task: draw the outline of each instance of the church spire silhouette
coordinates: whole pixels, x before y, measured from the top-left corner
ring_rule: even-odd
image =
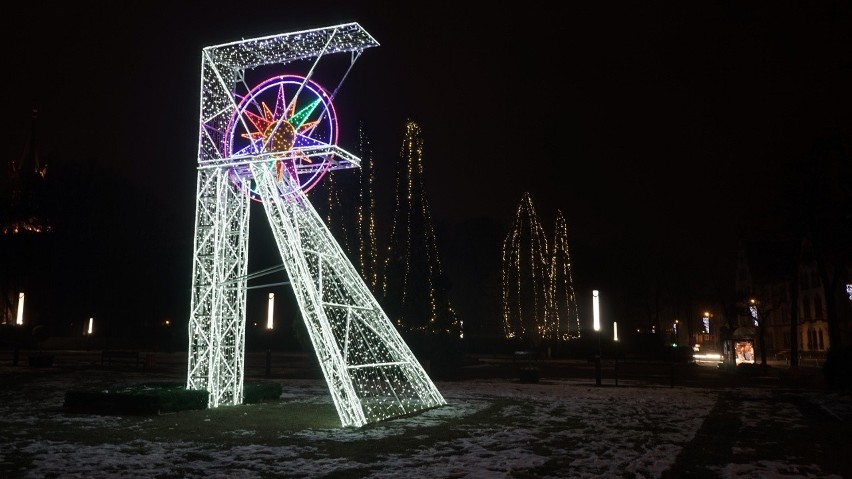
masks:
[[[21,156],[16,160],[10,162],[6,179],[0,187],[2,191],[2,211],[0,211],[0,234],[43,233],[52,229],[47,208],[47,193],[46,189],[47,171],[47,165],[42,159],[40,155],[38,131],[38,107],[34,105],[32,110],[29,134],[25,142]]]

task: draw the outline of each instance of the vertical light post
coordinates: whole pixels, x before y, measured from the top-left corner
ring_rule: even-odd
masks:
[[[22,325],[23,323],[24,302],[25,298],[25,292],[19,292],[17,308],[17,312],[16,323],[18,325]]]
[[[92,335],[93,331],[93,317],[90,317],[89,320],[87,330],[87,335]]]
[[[679,345],[678,328],[679,320],[676,319],[673,324],[674,337],[673,346],[676,347]]]
[[[25,292],[19,292],[17,308],[16,325],[20,326],[23,325],[23,316],[24,306]],[[20,350],[20,332],[15,330],[14,335],[14,343],[13,362],[13,366],[17,366],[19,358]]]
[[[596,332],[600,332],[600,321],[599,300],[599,290],[593,290],[593,327]]]
[[[268,295],[268,301],[267,322],[266,329],[271,331],[273,328],[273,324],[274,302],[275,294],[271,292]],[[268,345],[266,353],[265,372],[267,377],[271,377],[271,349]],[[268,341],[267,345],[272,341]]]
[[[593,290],[593,327],[597,337],[598,345],[598,351],[595,360],[595,377],[597,386],[601,386],[601,353],[600,330],[600,317],[599,294],[599,290]]]
[[[613,337],[615,353],[614,366],[615,385],[618,386],[618,361],[619,357],[618,344],[619,339],[618,338],[618,329],[617,322],[613,321]]]
[[[275,293],[268,293],[268,304],[267,319],[267,323],[266,328],[270,330],[273,329],[273,317]]]

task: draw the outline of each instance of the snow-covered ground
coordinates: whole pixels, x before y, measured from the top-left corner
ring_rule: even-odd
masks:
[[[838,471],[835,463],[821,464],[819,452],[790,453],[789,446],[777,445],[770,435],[801,435],[801,449],[814,448],[814,419],[805,409],[814,408],[841,424],[848,424],[852,416],[850,397],[829,392],[770,388],[703,388],[654,385],[629,381],[600,387],[587,380],[543,378],[540,383],[526,384],[507,379],[436,382],[448,406],[358,429],[337,427],[326,419],[333,406],[324,381],[314,379],[282,380],[284,391],[280,403],[248,406],[238,427],[228,426],[214,434],[216,414],[210,411],[183,412],[153,417],[128,417],[67,414],[61,408],[65,390],[93,378],[80,374],[44,374],[5,381],[0,396],[0,478],[222,477],[227,478],[296,477],[453,478],[558,477],[596,478],[601,477],[675,477],[695,463],[683,464],[687,457],[706,457],[706,471],[719,477],[792,477],[841,478],[846,471]],[[312,425],[309,417],[297,426],[276,427],[274,418],[285,416],[294,404],[304,410],[325,411],[325,419]],[[713,435],[712,421],[729,421],[733,428]]]

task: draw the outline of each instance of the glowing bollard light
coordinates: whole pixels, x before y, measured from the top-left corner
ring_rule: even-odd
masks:
[[[599,300],[599,290],[593,290],[593,319],[594,317],[593,327],[595,331],[600,331],[600,323]]]
[[[87,331],[87,334],[90,335],[93,333],[93,317],[90,317],[89,319]]]
[[[599,290],[593,290],[593,329],[597,332],[598,342],[598,353],[595,359],[595,367],[596,385],[601,386],[601,360],[600,337],[600,322],[599,299]]]
[[[20,291],[18,298],[17,312],[16,325],[23,325],[23,315],[24,307],[25,293]]]
[[[273,329],[273,322],[274,300],[274,293],[268,293],[268,305],[267,322],[266,329]]]
[[[614,373],[615,381],[615,385],[618,386],[618,359],[619,357],[616,349]],[[617,322],[613,322],[613,339],[616,344],[619,341],[618,336],[618,331]],[[617,349],[617,344],[616,347]]]

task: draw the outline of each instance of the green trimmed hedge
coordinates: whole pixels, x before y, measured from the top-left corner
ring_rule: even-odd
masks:
[[[244,383],[243,391],[244,395],[243,404],[250,404],[270,400],[276,400],[280,398],[283,392],[283,388],[281,384],[274,382],[255,382],[251,383]]]
[[[149,383],[113,389],[91,389],[66,391],[64,405],[64,411],[112,415],[150,415],[187,410],[199,410],[208,408],[209,392],[204,390],[187,390],[184,383]],[[277,399],[281,396],[283,389],[280,384],[272,382],[244,383],[244,403],[248,404]]]
[[[101,414],[156,414],[196,409],[207,409],[209,393],[203,390],[186,390],[184,383],[149,383],[113,389],[93,390],[77,390],[67,391],[65,395],[64,410],[71,412],[81,412]]]

